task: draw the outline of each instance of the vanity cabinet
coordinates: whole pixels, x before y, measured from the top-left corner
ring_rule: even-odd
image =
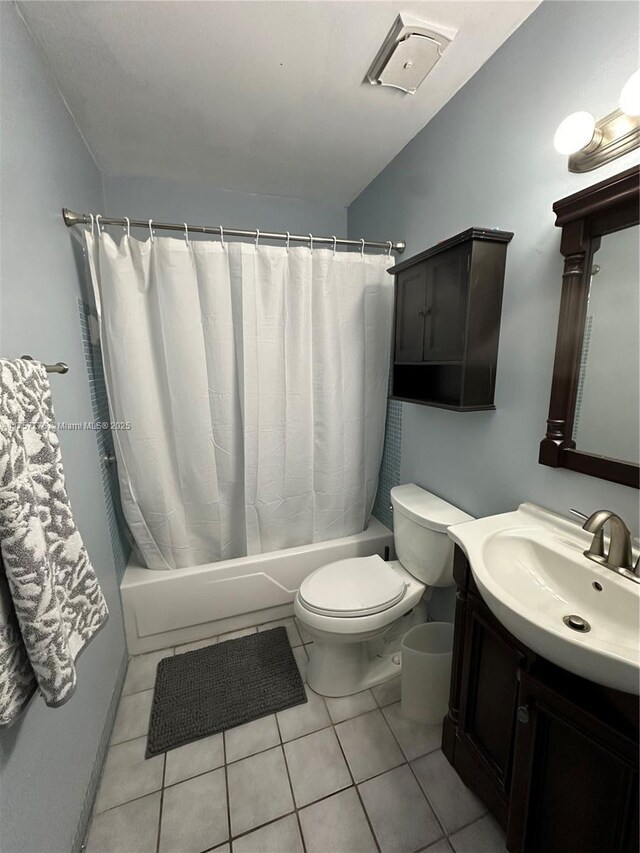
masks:
[[[389,272],[395,275],[395,328],[392,374],[392,398],[463,411],[495,408],[493,403],[503,287],[507,245],[514,234],[495,230],[472,228],[392,268]]]
[[[480,596],[464,553],[456,547],[454,574],[458,586],[450,706],[443,728],[443,751],[465,783],[475,792],[507,832],[507,846],[511,853],[638,853],[638,697],[597,685],[563,670],[529,651],[496,620]]]

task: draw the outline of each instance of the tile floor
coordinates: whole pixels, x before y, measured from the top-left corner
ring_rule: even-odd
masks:
[[[350,697],[326,700],[306,687],[309,702],[149,759],[143,758],[156,665],[163,657],[281,624],[285,625],[303,678],[306,673],[308,636],[292,618],[131,659],[86,843],[88,853],[350,853],[505,853],[505,836],[473,794],[463,784],[440,750],[441,727],[414,723],[401,717],[398,680]]]

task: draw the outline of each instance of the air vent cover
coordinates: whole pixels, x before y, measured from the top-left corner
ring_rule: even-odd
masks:
[[[380,85],[396,88],[408,94],[414,94],[450,43],[457,31],[444,27],[435,27],[410,16],[400,14],[392,27],[366,76],[366,80],[373,85]]]

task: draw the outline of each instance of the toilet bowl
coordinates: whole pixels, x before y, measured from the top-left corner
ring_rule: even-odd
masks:
[[[472,519],[467,514],[436,496],[411,483],[390,490],[394,512],[394,538],[398,559],[389,562],[374,556],[337,561],[317,569],[302,582],[294,602],[294,613],[315,642],[308,647],[310,658],[307,674],[308,685],[316,692],[331,697],[350,695],[384,682],[400,673],[400,641],[415,619],[423,622],[425,617],[418,607],[433,586],[453,586],[452,562],[453,546],[446,533],[449,525]]]

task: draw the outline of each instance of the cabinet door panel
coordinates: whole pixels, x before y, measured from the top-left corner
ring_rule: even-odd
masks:
[[[396,323],[395,340],[395,362],[421,362],[423,358],[423,343],[426,288],[426,274],[425,265],[423,264],[399,274],[397,281]]]
[[[535,681],[523,675],[520,698],[521,711],[516,743],[514,778],[509,819],[509,849],[521,853],[630,853],[637,850],[637,817],[634,811],[638,793],[637,773],[634,764],[634,747],[606,725]]]
[[[462,734],[491,768],[502,789],[508,794],[510,779],[518,693],[518,682],[519,672],[526,662],[524,654],[514,645],[511,637],[487,614],[484,604],[469,596],[467,611],[465,659],[463,665],[460,728]]]
[[[424,361],[458,361],[462,359],[465,334],[468,281],[468,262],[470,255],[469,245],[460,245],[431,259],[427,262],[427,289],[426,316],[424,332]]]

